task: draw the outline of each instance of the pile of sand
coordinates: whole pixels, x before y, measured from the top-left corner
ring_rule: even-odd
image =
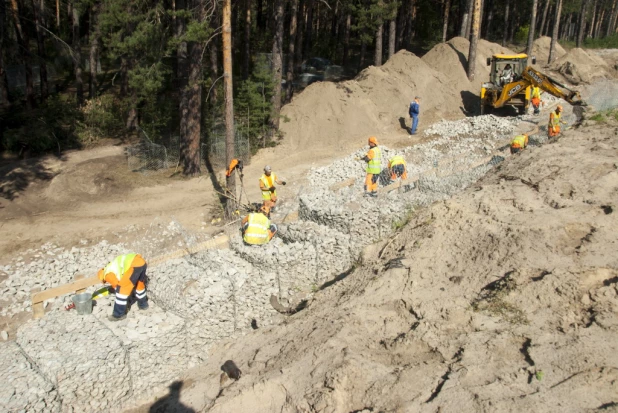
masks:
[[[575,48],[552,63],[550,67],[561,74],[569,82],[573,84],[592,83],[595,79],[611,77],[611,69],[605,60],[594,53],[588,53],[584,50],[580,48]]]
[[[534,41],[533,46],[532,55],[536,57],[537,61],[537,65],[542,67],[547,66],[548,62],[551,39],[551,37],[546,36],[538,38]],[[555,47],[554,55],[554,59],[559,59],[567,53],[565,49],[556,42]]]

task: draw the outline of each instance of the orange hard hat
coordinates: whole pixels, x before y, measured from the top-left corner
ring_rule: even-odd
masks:
[[[378,142],[376,137],[375,136],[371,136],[370,138],[369,136],[368,142],[371,146],[371,144],[376,145],[378,145]]]
[[[562,111],[563,109],[562,105],[558,105],[556,108],[557,111]]]
[[[101,282],[105,282],[105,276],[104,269],[100,269],[97,275],[99,279]]]

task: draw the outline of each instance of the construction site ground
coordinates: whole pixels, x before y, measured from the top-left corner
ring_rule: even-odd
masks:
[[[73,334],[83,334],[94,348],[100,337],[119,346],[82,356],[127,359],[122,371],[131,380],[113,385],[134,387],[113,410],[282,412],[535,411],[618,411],[618,281],[616,200],[618,193],[618,122],[613,116],[589,119],[577,127],[570,107],[565,106],[569,126],[558,141],[545,143],[544,130],[549,111],[562,101],[546,97],[542,115],[515,117],[516,110],[505,108],[497,117],[477,117],[480,85],[488,76],[485,58],[506,48],[481,40],[475,82],[465,77],[466,40],[457,37],[420,57],[401,51],[380,68],[369,67],[350,82],[313,84],[283,108],[281,145],[260,151],[245,169],[246,196],[252,201],[260,200],[257,180],[265,163],[289,183],[278,189],[282,204],[273,221],[293,222],[269,252],[285,251],[290,260],[277,263],[299,280],[308,246],[316,247],[311,259],[320,255],[315,239],[301,239],[304,229],[329,239],[324,261],[311,264],[316,279],[297,283],[277,273],[276,289],[267,272],[272,264],[232,241],[232,253],[212,252],[195,262],[177,263],[159,270],[163,281],[152,281],[153,315],[139,315],[114,334],[100,331],[98,320],[109,312],[111,303],[100,305],[81,331],[62,331],[67,320],[80,324],[80,317],[62,313],[67,296],[50,303],[45,321],[31,322],[30,288],[69,282],[76,273],[95,275],[91,272],[127,247],[151,257],[224,232],[238,238],[236,225],[225,226],[213,179],[223,182],[223,170],[214,177],[182,178],[173,168],[144,174],[128,171],[123,147],[117,144],[25,161],[3,163],[0,172],[0,328],[6,347],[0,347],[0,360],[7,361],[0,378],[30,381],[37,390],[19,400],[17,387],[6,397],[35,411],[88,411],[108,410],[107,398],[93,404],[99,393],[66,378],[64,367],[47,365],[48,357],[71,362],[68,354],[50,352],[48,341],[66,349]],[[397,192],[380,197],[373,205],[353,194],[362,192],[363,167],[354,160],[372,134],[389,150],[402,152],[423,179],[413,188],[424,195],[415,199],[413,212],[398,204]],[[595,114],[616,107],[616,52],[568,51],[559,48],[557,62],[538,68],[581,90]],[[169,354],[200,334],[177,370],[161,363],[165,374],[139,376],[135,367],[148,371],[147,354]],[[512,157],[503,146],[510,135],[536,130],[531,148]],[[408,135],[407,105],[415,95],[422,96],[420,134]],[[304,299],[304,310],[287,317],[266,308],[271,293],[290,306]],[[362,221],[364,208],[379,210],[381,205],[398,219],[375,225]],[[231,358],[244,373],[240,381],[220,382],[221,364]],[[226,302],[229,287],[216,285],[218,265],[231,280],[241,272],[250,278],[230,281],[235,303]],[[193,267],[209,273],[207,282],[193,275],[174,286],[175,277],[186,277]],[[548,37],[535,41],[537,59],[547,56]],[[353,237],[364,226],[376,231],[364,243]],[[350,178],[349,170],[357,179],[349,188],[327,189]],[[140,398],[138,389],[148,389],[148,379],[157,384]],[[341,259],[336,247],[353,244]],[[167,291],[182,289],[182,304],[175,305],[178,296]],[[343,232],[339,224],[347,219],[355,224]],[[202,291],[208,291],[210,306],[203,303]],[[316,177],[323,177],[324,187],[315,188]],[[257,331],[248,324],[257,318]],[[466,175],[461,182],[450,178]]]

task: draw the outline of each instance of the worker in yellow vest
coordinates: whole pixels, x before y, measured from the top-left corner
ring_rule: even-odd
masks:
[[[510,146],[510,150],[511,154],[514,154],[519,152],[524,149],[528,146],[528,134],[524,134],[522,135],[515,136],[511,142]]]
[[[273,238],[277,231],[277,226],[271,223],[268,217],[270,212],[268,206],[262,206],[258,212],[252,213],[242,219],[242,228],[243,240],[246,244],[253,245],[262,245],[268,243]]]
[[[381,172],[382,168],[381,169],[382,157],[381,150],[378,146],[378,142],[376,136],[372,136],[367,140],[370,148],[366,155],[361,159],[367,162],[365,183],[364,187],[365,191],[365,196],[377,197],[377,192],[379,176]]]
[[[540,113],[540,106],[541,102],[540,93],[540,88],[535,86],[533,86],[532,93],[531,102],[533,106],[534,110],[534,114],[536,115]]]
[[[391,181],[395,181],[397,177],[403,180],[408,179],[407,172],[407,168],[406,163],[404,157],[400,155],[396,155],[389,160],[389,165],[388,165],[391,175]]]
[[[561,105],[558,105],[555,110],[555,111],[550,113],[549,121],[548,126],[548,137],[551,138],[559,135],[561,131],[560,124],[565,124],[567,123],[561,120],[561,115],[563,108]]]
[[[275,184],[282,185],[286,185],[286,181],[278,180],[276,175],[272,171],[271,167],[267,164],[264,168],[264,173],[259,181],[260,189],[262,192],[263,205],[267,207],[271,210],[275,207],[277,200],[277,195],[276,191]]]
[[[149,307],[146,294],[146,272],[147,264],[141,255],[133,253],[129,253],[117,257],[106,266],[98,271],[98,277],[101,282],[110,284],[115,290],[115,301],[112,315],[108,316],[110,321],[117,321],[126,318],[127,305],[130,297],[134,292],[139,310],[145,310]]]

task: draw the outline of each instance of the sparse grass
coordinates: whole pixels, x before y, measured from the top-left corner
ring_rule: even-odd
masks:
[[[505,299],[510,293],[516,289],[516,283],[509,272],[504,277],[487,285],[481,292],[479,297],[472,304],[473,311],[483,311],[495,316],[499,317],[512,324],[530,324],[523,310],[508,302]]]
[[[595,114],[588,119],[598,122],[601,122],[605,120],[605,118],[602,113],[597,113]]]
[[[535,377],[538,381],[542,381],[542,380],[544,376],[544,372],[541,370],[540,370],[535,373]]]
[[[408,224],[411,220],[413,216],[415,211],[413,207],[409,206],[408,206],[405,211],[403,216],[402,218],[393,220],[391,224],[391,228],[395,231],[399,230]]]
[[[590,120],[601,123],[607,123],[613,121],[618,121],[618,109],[611,109],[606,111],[602,111],[595,113],[589,117],[587,118]]]

